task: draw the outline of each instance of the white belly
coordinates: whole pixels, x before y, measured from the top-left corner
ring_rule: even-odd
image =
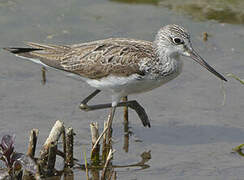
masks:
[[[135,94],[149,91],[158,87],[164,84],[173,78],[171,77],[167,77],[160,79],[149,79],[151,78],[138,79],[138,75],[135,74],[128,77],[109,76],[105,78],[103,78],[99,80],[87,80],[87,83],[91,86],[101,90],[109,91],[113,94],[116,94],[121,97],[126,96],[130,94]]]

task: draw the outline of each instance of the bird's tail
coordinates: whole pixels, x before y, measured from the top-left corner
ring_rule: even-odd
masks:
[[[26,58],[36,63],[37,63],[53,67],[57,68],[61,68],[59,66],[59,61],[64,54],[71,48],[67,46],[48,45],[30,42],[26,43],[26,44],[31,47],[12,47],[2,48],[16,55],[17,56],[24,58]]]

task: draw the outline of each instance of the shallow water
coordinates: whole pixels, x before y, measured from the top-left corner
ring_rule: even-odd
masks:
[[[130,137],[128,154],[123,149],[123,118],[121,109],[117,111],[114,121],[114,148],[116,152],[112,164],[122,166],[138,163],[141,159],[140,155],[151,150],[151,159],[146,163],[150,167],[142,170],[138,167],[116,168],[118,179],[156,179],[180,180],[201,179],[242,179],[244,172],[244,164],[243,157],[231,153],[233,147],[244,142],[244,125],[243,118],[244,100],[243,85],[231,78],[224,84],[218,79],[197,64],[184,57],[185,64],[182,73],[178,78],[163,86],[146,94],[135,96],[130,96],[129,99],[136,99],[144,106],[151,120],[152,128],[144,128],[136,114],[131,110],[129,114],[130,126],[133,133]],[[162,25],[174,23],[184,25],[191,33],[194,47],[202,56],[222,74],[232,73],[244,79],[244,65],[243,61],[244,53],[244,29],[242,25],[221,24],[215,21],[194,21],[188,16],[181,15],[162,6],[157,6],[153,4],[129,4],[102,0],[90,1],[38,0],[32,1],[18,0],[0,2],[0,46],[22,46],[23,41],[29,41],[59,44],[71,44],[111,37],[128,37],[148,40],[152,41],[156,32]],[[89,123],[97,121],[101,128],[109,110],[103,110],[86,113],[79,110],[78,106],[81,100],[94,90],[81,81],[68,77],[65,73],[51,69],[47,70],[47,85],[41,85],[41,66],[16,57],[4,51],[0,51],[0,124],[0,135],[16,133],[16,150],[20,152],[26,152],[30,130],[37,127],[40,131],[38,142],[39,149],[47,136],[52,126],[57,119],[62,120],[68,126],[72,126],[77,134],[75,138],[75,157],[84,162],[81,156],[81,151],[85,148],[89,153],[90,145],[90,132]],[[103,93],[95,98],[92,103],[109,102],[110,98],[108,93]],[[85,171],[75,170],[75,179],[85,178]],[[207,32],[209,36],[207,43],[202,41],[202,32]],[[63,167],[61,162],[58,168]]]

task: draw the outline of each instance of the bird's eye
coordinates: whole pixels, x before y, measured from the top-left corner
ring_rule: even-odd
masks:
[[[173,42],[178,45],[183,44],[184,44],[184,41],[182,39],[178,38],[173,38]]]

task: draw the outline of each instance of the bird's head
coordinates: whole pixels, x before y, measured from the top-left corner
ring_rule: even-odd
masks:
[[[209,71],[214,74],[221,79],[225,81],[227,81],[225,78],[209,65],[204,59],[200,57],[197,53],[192,47],[191,43],[190,36],[187,30],[182,27],[178,25],[173,24],[171,25],[167,25],[161,28],[158,32],[156,36],[155,43],[157,51],[160,57],[161,56],[165,56],[165,55],[173,58],[178,56],[181,55],[189,57],[204,67]]]

